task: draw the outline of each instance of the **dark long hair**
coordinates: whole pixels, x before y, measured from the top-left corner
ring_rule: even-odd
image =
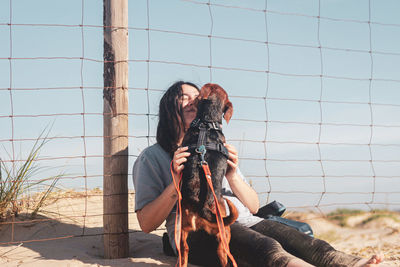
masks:
[[[183,115],[182,107],[180,101],[179,101],[182,96],[182,85],[186,84],[196,88],[198,90],[200,89],[193,83],[181,81],[177,81],[169,87],[162,97],[160,101],[159,108],[159,119],[157,129],[156,139],[162,148],[172,156],[177,148],[177,143],[179,140],[180,134],[182,130],[184,120]]]

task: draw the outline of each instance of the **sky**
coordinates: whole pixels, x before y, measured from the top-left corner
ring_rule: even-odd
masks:
[[[208,82],[218,83],[226,89],[234,106],[233,120],[223,128],[228,141],[237,147],[240,157],[240,168],[259,195],[262,203],[278,199],[289,207],[313,207],[317,205],[324,209],[341,206],[399,209],[400,201],[400,43],[400,2],[393,0],[226,1],[137,0],[129,2],[129,174],[136,158],[143,149],[154,142],[159,99],[164,91],[176,80],[192,81],[200,86]],[[80,189],[102,187],[103,37],[102,19],[103,3],[99,0],[1,0],[0,8],[0,158],[9,163],[14,145],[14,158],[25,159],[34,139],[47,127],[51,140],[41,151],[39,165],[45,167],[34,179],[38,179],[62,170],[67,176],[59,182],[59,187]],[[129,188],[134,188],[129,175]]]

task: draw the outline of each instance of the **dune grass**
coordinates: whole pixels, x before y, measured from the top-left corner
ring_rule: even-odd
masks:
[[[338,209],[326,215],[331,220],[335,221],[336,222],[341,226],[343,227],[347,226],[347,219],[352,216],[364,214],[365,212],[365,211],[354,209]]]
[[[371,214],[368,218],[362,221],[361,224],[364,225],[372,221],[382,218],[387,218],[391,219],[395,222],[399,223],[400,222],[400,218],[399,213],[397,213],[385,210],[377,210],[375,214]]]
[[[392,219],[396,222],[400,222],[399,216],[400,216],[398,212],[391,211],[387,210],[383,210],[375,209],[377,210],[366,211],[354,209],[338,209],[326,215],[331,220],[343,227],[345,227],[349,226],[347,223],[348,218],[364,214],[369,215],[359,223],[362,225],[368,224],[367,223],[380,218],[384,218],[384,217]]]
[[[27,158],[21,161],[7,161],[12,163],[7,165],[0,157],[0,221],[5,220],[18,215],[24,205],[24,196],[30,189],[40,185],[47,187],[41,195],[41,197],[34,205],[31,217],[35,217],[43,205],[48,196],[52,192],[60,178],[64,174],[60,174],[33,182],[29,179],[34,175],[38,174],[42,168],[38,164],[37,160],[40,152],[44,146],[49,141],[46,137],[41,139],[43,132],[36,140],[33,146],[27,156]]]

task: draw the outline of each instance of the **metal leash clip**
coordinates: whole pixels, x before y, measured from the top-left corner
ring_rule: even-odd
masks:
[[[196,152],[200,154],[201,158],[201,163],[203,164],[207,164],[207,162],[205,160],[206,149],[204,145],[200,145],[199,147],[195,149]]]

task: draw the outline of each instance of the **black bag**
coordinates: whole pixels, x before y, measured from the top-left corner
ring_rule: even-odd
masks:
[[[312,229],[309,224],[306,223],[279,217],[285,212],[286,208],[284,205],[279,202],[275,201],[273,201],[260,208],[257,214],[255,214],[256,216],[269,220],[275,221],[286,225],[291,227],[312,237],[313,237],[313,233]]]
[[[286,207],[282,204],[280,202],[274,201],[260,208],[259,209],[256,215],[257,216],[263,218],[265,218],[271,215],[275,216],[279,216],[279,217],[286,211]]]

